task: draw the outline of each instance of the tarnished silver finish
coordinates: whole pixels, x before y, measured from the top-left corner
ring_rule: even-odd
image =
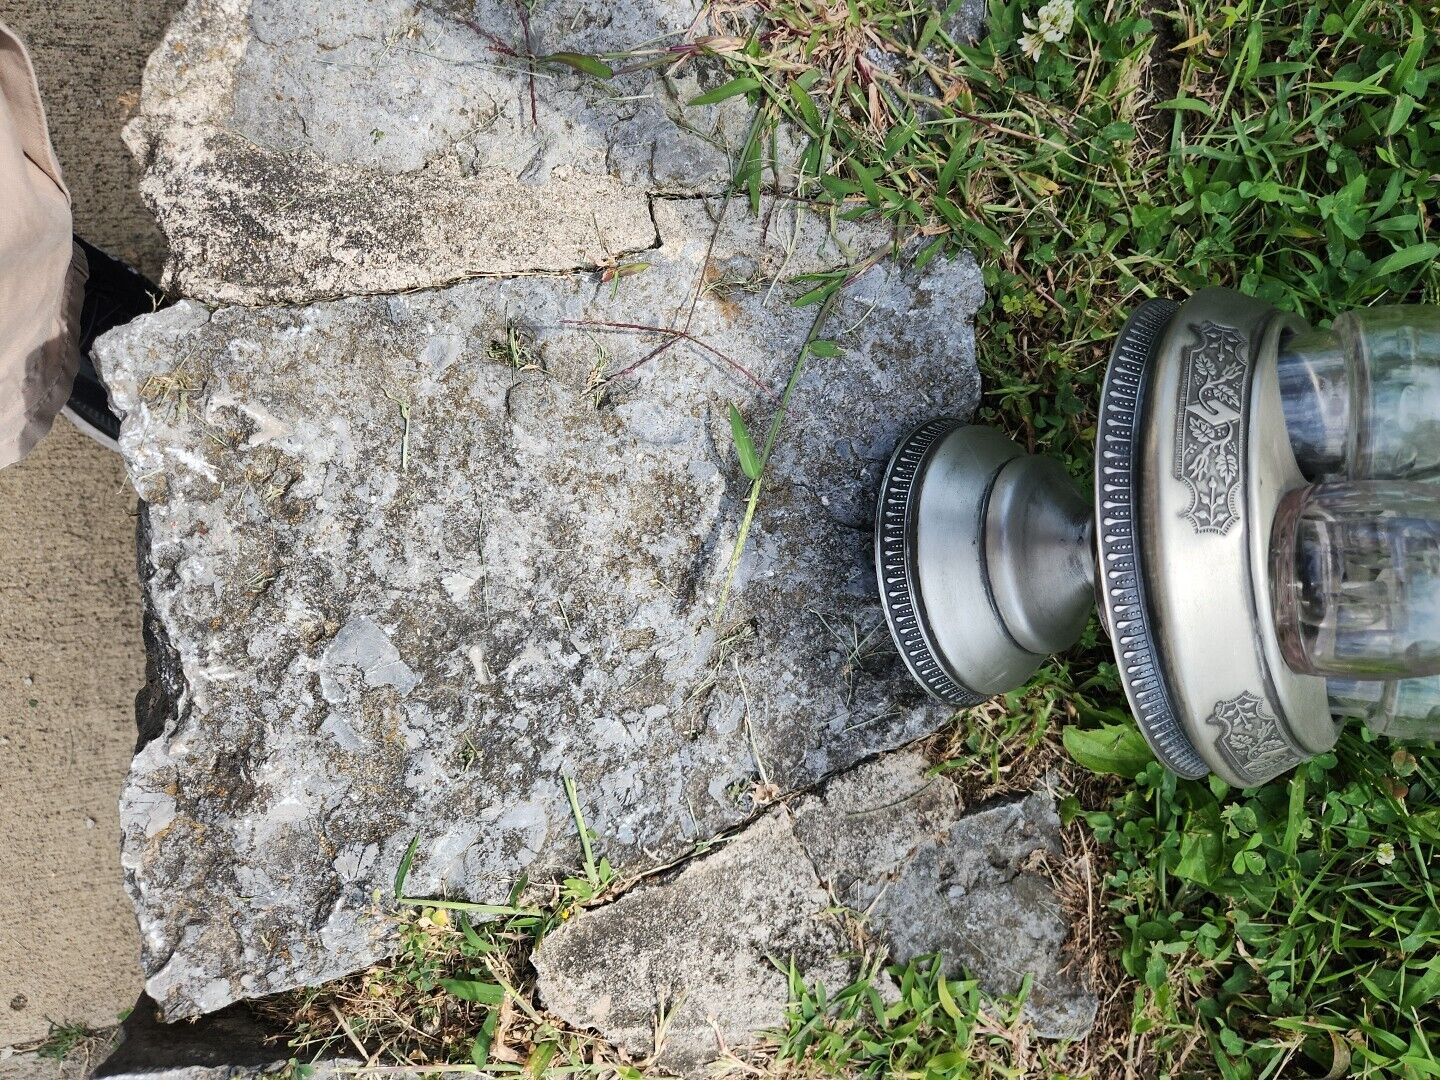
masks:
[[[1020,449],[997,430],[947,421],[931,421],[902,440],[887,469],[877,510],[877,570],[886,617],[903,659],[913,676],[934,696],[955,705],[970,705],[1021,684],[1043,661],[1046,653],[1024,649],[1009,632],[993,599],[987,572],[986,543],[987,508],[994,484],[1003,467],[1022,456]]]
[[[1016,687],[1050,654],[1077,639],[1097,593],[1127,698],[1159,761],[1187,778],[1213,773],[1237,787],[1261,783],[1333,745],[1339,730],[1330,717],[1324,680],[1292,673],[1281,657],[1269,587],[1269,551],[1274,514],[1283,494],[1304,483],[1287,436],[1276,361],[1283,336],[1307,329],[1301,321],[1229,289],[1205,289],[1181,305],[1153,300],[1138,308],[1117,339],[1104,384],[1098,416],[1094,521],[1059,464],[1027,456],[998,433],[949,421],[923,425],[902,443],[890,465],[877,517],[877,563],[888,620],[910,671],[935,695],[960,705]]]
[[[956,706],[974,705],[984,700],[983,695],[962,684],[942,656],[934,639],[920,593],[918,554],[918,528],[920,484],[936,445],[946,436],[964,425],[959,421],[941,418],[923,423],[900,441],[888,464],[877,501],[875,535],[877,577],[884,615],[900,655],[912,677],[937,699]]]
[[[1186,330],[1197,338],[1179,349],[1179,397],[1174,416],[1172,476],[1188,489],[1189,501],[1182,514],[1197,535],[1208,533],[1223,536],[1242,520],[1238,497],[1242,479],[1241,461],[1248,436],[1245,420],[1245,396],[1250,372],[1248,339],[1235,326],[1206,319],[1198,324],[1185,318]],[[1152,432],[1157,441],[1167,437],[1166,431]]]
[[[1151,300],[1142,305],[1127,321],[1116,341],[1103,386],[1097,422],[1095,501],[1099,597],[1102,618],[1109,633],[1127,699],[1140,728],[1161,763],[1183,777],[1203,777],[1210,769],[1196,750],[1175,707],[1160,654],[1160,645],[1141,561],[1142,494],[1139,446],[1145,396],[1160,341],[1180,305],[1164,300]]]
[[[986,513],[985,534],[986,570],[991,596],[1003,624],[1015,642],[1030,653],[1043,656],[1070,647],[1084,629],[1094,603],[1094,563],[1091,509],[1063,468],[1053,460],[1029,455],[1013,458],[1001,468],[993,484]]]
[[[1216,702],[1204,722],[1207,729],[1213,729],[1214,746],[1231,774],[1243,780],[1243,787],[1259,783],[1298,765],[1305,758],[1281,731],[1278,717],[1273,714],[1267,701],[1247,690],[1234,697]],[[1234,784],[1238,781],[1221,770],[1217,770],[1227,782]]]
[[[1168,322],[1146,373],[1139,445],[1140,512],[1138,553],[1171,705],[1192,746],[1210,771],[1238,787],[1264,782],[1310,755],[1295,733],[1306,715],[1330,719],[1323,680],[1295,674],[1269,657],[1279,655],[1267,584],[1269,530],[1281,494],[1304,483],[1286,438],[1275,370],[1277,336],[1289,326],[1303,326],[1264,303],[1229,290],[1205,289],[1186,301]]]

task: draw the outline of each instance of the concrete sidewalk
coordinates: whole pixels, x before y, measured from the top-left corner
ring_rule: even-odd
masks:
[[[118,458],[103,451],[63,420],[27,462],[0,473],[0,743],[0,1029],[0,1047],[44,1038],[53,1019],[109,1026],[139,993],[138,940],[133,912],[122,888],[118,856],[117,796],[134,744],[133,698],[144,672],[134,565],[134,500]],[[120,129],[137,102],[142,66],[178,5],[178,0],[117,0],[106,4],[5,0],[0,17],[26,40],[33,54],[58,155],[74,196],[76,228],[82,235],[156,275],[163,256],[163,239],[137,194],[138,170],[120,141]]]

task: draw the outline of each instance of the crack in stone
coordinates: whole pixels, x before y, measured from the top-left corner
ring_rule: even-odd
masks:
[[[684,985],[700,1005],[678,1005],[662,1063],[686,1076],[699,1076],[717,1051],[713,1031],[725,1046],[741,1048],[763,1027],[775,1027],[786,1003],[786,987],[764,982],[772,961],[797,961],[801,978],[835,991],[856,976],[854,962],[831,967],[823,948],[849,953],[851,944],[831,937],[823,922],[835,901],[866,913],[871,928],[899,964],[949,946],[962,946],[968,959],[991,956],[980,976],[990,992],[1009,993],[1031,974],[1036,978],[1027,1012],[1051,1036],[1075,1037],[1087,1029],[1096,1007],[1094,996],[1065,976],[1055,956],[1038,955],[1022,931],[1027,919],[1043,929],[1061,918],[1053,895],[1031,875],[1020,885],[1018,873],[992,869],[957,895],[944,869],[947,859],[964,865],[976,843],[1014,850],[1009,859],[1050,846],[1057,824],[1052,803],[1033,794],[1014,801],[1013,814],[961,809],[958,792],[946,779],[927,776],[928,764],[913,746],[880,753],[774,804],[727,836],[723,847],[714,845],[634,884],[551,933],[532,957],[544,1003],[568,1023],[595,1031],[640,1055],[655,992]],[[804,932],[785,941],[804,950],[802,958],[753,945],[750,919],[772,919],[779,910]],[[750,996],[748,1011],[730,1010],[736,984]],[[1009,834],[1017,814],[1032,834],[1017,838]],[[587,960],[595,954],[611,958],[602,972]],[[724,980],[716,982],[715,957],[723,957]],[[946,976],[961,977],[951,957]],[[882,974],[882,994],[894,987]]]
[[[314,305],[363,298],[381,298],[439,291],[476,281],[511,281],[529,278],[551,278],[556,279],[579,278],[602,273],[628,258],[663,249],[665,243],[655,213],[656,201],[702,203],[727,196],[724,192],[700,195],[657,193],[646,193],[647,210],[654,232],[654,240],[647,245],[622,248],[605,262],[576,264],[566,268],[524,268],[502,271],[474,271],[402,288],[315,294],[306,299],[296,300],[267,299],[239,300],[220,302],[202,299],[195,301],[213,310],[226,307],[246,308],[255,310],[276,309],[303,309]]]

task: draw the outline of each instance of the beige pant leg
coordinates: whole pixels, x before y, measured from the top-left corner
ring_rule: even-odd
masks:
[[[78,362],[76,336],[86,274],[85,259],[73,242],[69,197],[49,140],[44,113],[29,57],[20,41],[0,23],[0,468],[21,459],[48,431],[68,397]]]

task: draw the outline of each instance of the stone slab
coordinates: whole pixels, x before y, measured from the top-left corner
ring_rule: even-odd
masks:
[[[1054,798],[1042,790],[963,813],[953,786],[907,754],[887,754],[836,779],[821,792],[797,801],[794,828],[821,876],[845,905],[866,913],[890,945],[892,957],[902,963],[930,953],[941,953],[950,976],[974,975],[991,994],[1015,994],[1029,975],[1033,982],[1023,1012],[1037,1034],[1046,1038],[1080,1038],[1091,1029],[1098,1004],[1093,993],[1067,967],[1064,945],[1070,935],[1069,921],[1049,882],[1034,864],[1036,856],[1064,854]]]
[[[656,201],[660,242],[642,271],[614,281],[596,273],[485,279],[432,292],[286,308],[212,309],[187,301],[115,331],[99,344],[101,365],[125,424],[121,442],[131,480],[148,506],[141,564],[152,632],[152,678],[140,714],[143,737],[122,802],[123,860],[142,930],[148,991],[172,1019],[353,971],[385,954],[390,883],[408,842],[421,838],[410,889],[498,902],[517,877],[573,872],[580,852],[561,781],[574,778],[587,819],[615,863],[633,871],[664,862],[754,814],[760,804],[934,729],[948,717],[906,678],[880,621],[870,554],[874,483],[901,432],[934,414],[969,415],[978,396],[970,318],[983,296],[973,261],[881,262],[845,287],[821,334],[838,348],[805,363],[769,466],[753,529],[732,578],[729,562],[750,487],[734,452],[728,409],[733,403],[760,440],[817,311],[791,304],[821,273],[858,262],[886,241],[869,230],[830,231],[824,219],[787,201],[757,217],[720,199]]]
[[[608,907],[582,915],[547,938],[533,958],[545,1007],[572,1026],[597,1031],[637,1059],[653,1058],[664,1070],[699,1076],[703,1066],[728,1051],[747,1048],[760,1032],[782,1025],[788,997],[788,979],[778,964],[792,963],[807,981],[838,987],[850,983],[855,970],[850,945],[783,807],[767,813],[714,853],[694,861],[666,884],[635,889]]]
[[[143,191],[168,236],[172,257],[166,284],[189,297],[218,302],[290,302],[436,286],[483,274],[574,270],[616,264],[659,243],[650,205],[656,196],[717,194],[728,185],[732,158],[750,134],[750,111],[742,97],[714,108],[686,103],[725,77],[715,62],[692,61],[598,79],[560,63],[532,63],[527,57],[561,52],[604,54],[644,47],[648,53],[612,63],[621,70],[707,30],[697,0],[650,0],[632,5],[586,0],[525,6],[505,0],[345,0],[320,6],[277,0],[190,0],[148,65],[139,116],[127,128],[127,140],[146,169]]]

